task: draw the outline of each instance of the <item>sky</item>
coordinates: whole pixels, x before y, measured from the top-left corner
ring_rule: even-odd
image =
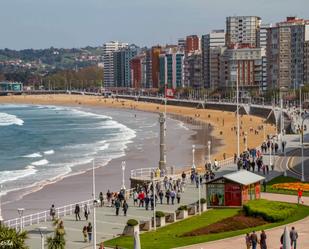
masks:
[[[108,41],[115,40],[136,44],[140,46],[149,46],[157,44],[176,43],[178,38],[193,34],[201,35],[209,33],[213,29],[225,29],[225,17],[236,15],[254,15],[262,17],[263,23],[275,23],[283,20],[287,16],[297,16],[301,18],[309,19],[309,0],[175,0],[0,0],[0,49],[7,48],[13,49],[61,47],[68,48],[90,46],[98,46]]]

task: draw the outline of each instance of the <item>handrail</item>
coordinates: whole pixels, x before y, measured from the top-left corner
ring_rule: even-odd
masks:
[[[46,210],[44,211],[24,216],[21,218],[16,218],[4,221],[3,223],[8,227],[18,229],[22,227],[22,228],[43,222],[51,221],[53,219],[50,215],[50,210]],[[89,200],[82,201],[56,208],[56,217],[59,218],[69,215],[73,215],[75,207],[78,204],[82,209],[86,203],[88,207],[91,208],[93,207],[93,199],[87,199]],[[130,198],[132,194],[134,189],[127,189],[125,195],[127,199]],[[104,199],[106,199],[106,196],[104,196]]]

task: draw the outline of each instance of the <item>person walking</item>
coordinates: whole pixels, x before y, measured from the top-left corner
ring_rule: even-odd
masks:
[[[50,216],[52,217],[52,221],[56,220],[55,219],[56,211],[54,204],[53,203],[50,209]]]
[[[100,192],[99,197],[100,202],[100,206],[103,207],[104,203],[104,197],[102,192]]]
[[[91,222],[89,222],[87,228],[88,239],[89,243],[91,242],[92,238],[92,226]]]
[[[302,203],[303,204],[304,203],[302,199],[303,192],[299,187],[298,192],[298,204]]]
[[[82,231],[83,235],[84,241],[85,242],[89,241],[87,239],[88,235],[87,230],[87,226],[84,226]]]
[[[123,203],[123,208],[124,216],[126,216],[127,215],[128,205],[125,199]]]
[[[181,203],[180,202],[181,197],[181,193],[179,189],[176,196],[177,200],[177,204]]]
[[[116,215],[117,217],[119,215],[119,211],[121,204],[120,200],[117,198],[115,201]]]
[[[266,231],[262,230],[260,236],[260,248],[263,249],[267,249],[267,246],[266,241],[267,237],[265,232]]]
[[[254,230],[250,236],[250,238],[252,245],[252,249],[256,249],[257,248],[258,240],[257,234],[256,234]]]
[[[172,205],[174,205],[174,201],[176,196],[176,194],[174,190],[173,189],[170,193],[170,194]]]
[[[250,249],[251,247],[251,239],[249,233],[247,233],[245,239],[245,241],[247,249]]]
[[[74,212],[75,213],[76,221],[81,220],[80,213],[80,208],[79,204],[76,204]]]
[[[138,194],[136,190],[134,190],[133,195],[134,206],[138,204]]]
[[[162,190],[160,190],[158,196],[159,194],[160,204],[162,205],[163,204],[163,200],[164,194]]]
[[[290,232],[291,247],[294,249],[296,249],[297,244],[298,234],[296,230],[295,231],[295,227],[292,227],[291,231]]]
[[[88,221],[88,217],[90,213],[90,210],[87,203],[86,205],[85,203],[84,208],[84,216],[86,220],[87,221]]]
[[[169,205],[170,196],[170,192],[168,188],[165,194],[165,195],[167,201],[167,205]]]

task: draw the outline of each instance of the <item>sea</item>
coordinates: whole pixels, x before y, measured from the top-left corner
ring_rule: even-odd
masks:
[[[33,186],[39,183],[41,184],[45,181],[51,182],[71,173],[77,172],[89,168],[89,164],[92,165],[92,161],[97,158],[96,167],[101,166],[105,166],[111,159],[123,156],[126,147],[136,135],[135,131],[120,123],[114,120],[109,116],[101,114],[97,114],[70,107],[46,106],[22,105],[0,105],[0,182],[2,193]]]
[[[129,149],[141,155],[150,152],[146,165],[138,165],[134,167],[152,167],[158,164],[159,158],[159,133],[158,114],[128,110],[118,110],[106,108],[57,106],[9,104],[0,104],[0,176],[1,196],[16,190],[34,189],[38,186],[44,186],[57,181],[67,176],[82,173],[90,169],[94,159],[96,167],[110,166],[111,160],[125,156]],[[168,163],[177,167],[182,167],[191,162],[184,154],[190,154],[191,148],[191,142],[187,139],[196,133],[187,127],[186,123],[169,117],[167,121],[168,130],[167,134],[168,156]]]

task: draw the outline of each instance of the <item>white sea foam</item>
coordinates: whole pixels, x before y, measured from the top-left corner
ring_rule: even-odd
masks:
[[[31,153],[33,154],[29,154],[22,157],[29,158],[39,158],[43,156],[39,153]]]
[[[25,123],[24,122],[23,120],[19,118],[14,115],[9,114],[5,113],[0,113],[0,126],[4,126],[17,125],[21,126]]]
[[[12,181],[16,181],[18,179],[23,178],[34,174],[38,171],[32,166],[27,166],[25,169],[9,171],[0,171],[0,184]]]
[[[41,166],[46,165],[50,162],[48,161],[49,160],[44,159],[31,163],[33,166]]]
[[[44,154],[47,155],[51,155],[55,153],[54,150],[47,150],[49,151],[45,151]]]

